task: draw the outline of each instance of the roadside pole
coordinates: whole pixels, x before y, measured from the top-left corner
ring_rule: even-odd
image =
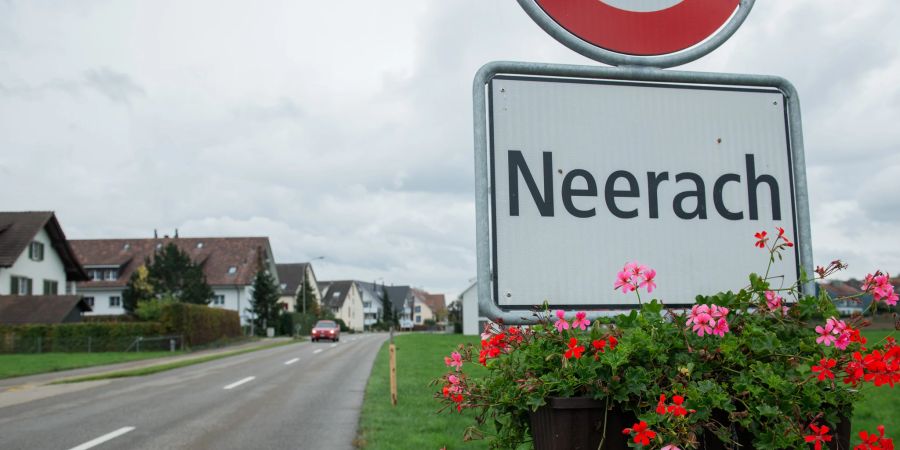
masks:
[[[389,357],[390,375],[390,386],[391,402],[392,406],[396,406],[398,397],[397,392],[396,363],[396,352],[393,337],[393,327],[391,327],[390,332]]]

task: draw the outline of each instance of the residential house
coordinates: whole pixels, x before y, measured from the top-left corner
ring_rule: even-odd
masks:
[[[171,243],[190,256],[191,260],[202,267],[204,275],[214,294],[208,306],[238,311],[242,324],[248,324],[253,315],[249,311],[255,275],[262,268],[270,272],[278,284],[278,275],[268,237],[210,237],[198,238],[164,237],[148,239],[99,239],[70,241],[76,255],[89,274],[90,280],[78,284],[78,289],[93,307],[92,315],[112,315],[123,314],[122,293],[135,270],[151,259],[158,250]]]
[[[325,308],[333,314],[336,319],[341,319],[349,329],[357,331],[363,331],[364,327],[364,310],[362,300],[362,295],[356,281],[351,280],[344,281],[330,281],[321,283],[323,287],[322,296],[322,308]]]
[[[824,289],[829,296],[833,301],[836,308],[841,316],[848,316],[856,314],[862,314],[869,306],[873,300],[872,295],[868,293],[863,293],[860,288],[855,286],[854,283],[835,280],[830,282],[818,284],[819,289]],[[849,296],[854,298],[848,300]]]
[[[303,285],[304,277],[312,289],[312,299],[317,304],[321,304],[320,288],[318,285],[315,274],[310,263],[288,263],[284,264],[276,264],[281,294],[278,302],[283,305],[285,311],[292,312],[301,312],[301,308],[297,308],[298,304],[297,298],[301,291]]]
[[[76,292],[75,282],[87,280],[88,276],[76,257],[54,213],[46,212],[0,212],[0,295],[57,295]]]
[[[413,329],[413,309],[415,301],[415,296],[411,286],[391,286],[385,286],[385,289],[388,294],[388,298],[398,321],[400,329]]]
[[[458,298],[462,303],[462,311],[463,335],[480,335],[490,321],[487,317],[482,316],[479,309],[477,290],[477,283],[473,283],[460,294]]]
[[[434,312],[428,304],[427,299],[428,293],[420,289],[414,288],[412,290],[414,299],[413,306],[413,314],[412,319],[414,327],[424,327],[427,321],[435,321],[435,316]]]
[[[5,325],[36,324],[49,324],[81,322],[83,314],[91,311],[90,305],[79,295],[38,295],[34,296],[14,295],[0,295],[0,324]]]
[[[360,291],[362,298],[364,317],[364,327],[367,329],[376,323],[380,322],[383,318],[384,312],[384,305],[383,301],[384,291],[383,286],[376,283],[372,283],[357,281],[356,284]]]
[[[446,326],[447,314],[447,308],[446,299],[444,294],[434,294],[426,293],[424,300],[431,311],[436,324],[440,327]]]

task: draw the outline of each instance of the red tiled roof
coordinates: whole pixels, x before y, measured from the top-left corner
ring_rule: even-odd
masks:
[[[153,256],[156,250],[172,243],[189,255],[194,263],[201,264],[208,283],[212,286],[223,285],[250,285],[263,262],[271,257],[268,237],[229,237],[179,238],[73,240],[69,241],[82,265],[89,269],[98,266],[111,266],[119,268],[119,277],[114,281],[90,281],[79,283],[78,288],[124,287],[135,270]],[[230,267],[235,267],[235,273],[229,274]]]
[[[428,305],[432,312],[436,314],[446,309],[446,302],[444,294],[430,294],[426,293],[424,298],[424,302]]]
[[[41,229],[45,229],[51,240],[52,246],[64,264],[67,280],[72,281],[87,280],[87,275],[79,264],[53,212],[49,211],[36,212],[31,211],[27,212],[0,212],[0,267],[11,267],[32,241]]]

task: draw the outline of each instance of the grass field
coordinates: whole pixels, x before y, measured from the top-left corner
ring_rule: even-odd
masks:
[[[366,391],[360,424],[360,431],[357,442],[360,448],[370,450],[435,449],[487,449],[486,441],[462,442],[463,430],[474,423],[472,411],[436,413],[440,405],[432,396],[438,387],[428,385],[431,380],[444,374],[446,370],[442,360],[460,343],[467,342],[478,343],[478,336],[414,334],[396,337],[397,355],[398,404],[395,408],[390,405],[388,355],[387,343],[377,355]],[[900,385],[894,388],[866,386],[863,390],[864,399],[856,404],[852,424],[853,432],[851,442],[857,441],[857,432],[863,429],[874,431],[877,425],[884,424],[890,437],[900,438]],[[871,346],[893,332],[885,330],[864,332]],[[471,374],[472,365],[467,365],[466,371]]]
[[[180,352],[110,352],[106,353],[53,353],[31,354],[0,354],[0,378],[7,378],[87,367],[155,358],[166,356],[171,356]]]

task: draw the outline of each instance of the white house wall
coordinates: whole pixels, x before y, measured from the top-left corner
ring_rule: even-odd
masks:
[[[414,303],[413,312],[413,321],[415,325],[423,325],[426,320],[434,320],[434,315],[432,311],[428,305],[420,299],[416,298]]]
[[[26,245],[26,248],[10,268],[0,268],[0,295],[16,294],[10,292],[11,286],[11,276],[17,276],[26,277],[32,279],[32,295],[39,295],[66,294],[66,280],[65,265],[52,245],[52,241],[44,229],[40,229],[33,240],[42,243],[44,247],[44,256],[42,261],[34,261],[29,258],[29,249]],[[44,280],[56,281],[58,285],[58,293],[43,293]]]
[[[463,335],[479,335],[483,331],[481,323],[489,321],[486,317],[480,316],[479,312],[476,285],[472,285],[461,294],[462,304]]]
[[[251,314],[244,310],[250,308],[250,300],[252,293],[252,286],[212,286],[214,295],[220,295],[224,297],[224,304],[214,304],[211,300],[209,307],[231,310],[239,313],[242,325],[248,325],[252,317]],[[93,311],[84,315],[115,315],[124,314],[125,310],[121,305],[118,307],[110,307],[110,297],[117,296],[121,298],[124,289],[82,289],[80,294],[86,297],[93,297],[94,306]]]

